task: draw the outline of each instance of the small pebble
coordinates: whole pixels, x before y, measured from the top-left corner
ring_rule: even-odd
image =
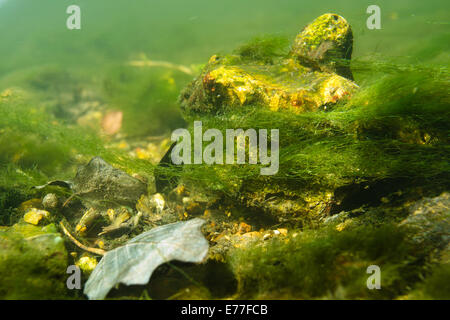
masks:
[[[43,198],[42,203],[43,207],[47,210],[53,210],[58,208],[59,202],[58,197],[53,193],[49,193]]]
[[[46,210],[41,210],[34,208],[33,208],[25,214],[23,219],[26,222],[33,225],[38,225],[41,221],[50,216],[49,212],[45,211]]]

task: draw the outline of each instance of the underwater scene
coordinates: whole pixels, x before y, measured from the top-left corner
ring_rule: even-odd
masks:
[[[0,299],[133,300],[450,300],[450,2],[439,0],[316,1],[296,0],[161,1],[153,0],[0,0]]]

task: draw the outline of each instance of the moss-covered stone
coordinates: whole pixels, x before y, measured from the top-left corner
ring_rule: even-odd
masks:
[[[291,54],[298,59],[301,64],[308,65],[329,72],[335,72],[340,75],[349,79],[353,79],[352,73],[349,67],[349,62],[352,54],[353,38],[351,27],[347,21],[341,16],[334,14],[324,14],[305,27],[299,35],[295,39]]]
[[[450,193],[444,192],[439,196],[431,198],[425,198],[415,203],[410,209],[411,214],[407,218],[402,221],[400,225],[408,227],[413,231],[411,239],[414,242],[423,250],[427,249],[430,251],[442,252],[445,256],[449,254],[450,233]]]
[[[318,18],[298,35],[294,43],[291,55],[283,59],[262,60],[259,53],[252,59],[247,50],[239,51],[240,54],[221,57],[216,55],[211,58],[201,74],[183,91],[180,98],[182,109],[188,114],[216,111],[224,106],[235,107],[246,105],[261,105],[272,110],[287,109],[295,113],[318,110],[320,108],[327,108],[343,98],[349,98],[359,87],[353,82],[349,64],[341,61],[343,59],[349,62],[352,50],[352,33],[349,24],[341,17],[337,15],[326,14]]]
[[[66,287],[67,252],[64,245],[64,241],[62,237],[57,231],[56,227],[52,224],[41,227],[21,222],[10,227],[4,227],[0,229],[0,277],[1,281],[0,294],[0,299],[60,299],[69,297]]]

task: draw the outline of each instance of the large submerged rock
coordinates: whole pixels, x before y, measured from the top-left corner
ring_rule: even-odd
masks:
[[[267,58],[260,58],[264,53],[264,41],[251,44],[245,50],[239,49],[235,54],[220,56],[212,56],[200,75],[191,82],[180,94],[180,104],[186,118],[198,120],[219,112],[226,120],[229,111],[250,106],[258,108],[265,108],[273,112],[286,111],[295,114],[327,110],[350,98],[359,88],[353,80],[350,63],[353,46],[353,37],[350,24],[341,16],[334,14],[324,14],[305,27],[297,36],[291,46],[290,51]],[[237,194],[239,202],[247,207],[261,209],[279,222],[292,221],[297,216],[308,217],[325,215],[330,211],[334,190],[315,186],[302,186],[295,181],[277,180],[272,177],[257,177],[236,180],[234,190],[228,190],[228,194]],[[219,167],[218,171],[227,176],[227,170],[233,170],[233,167]]]
[[[450,193],[444,192],[439,196],[431,198],[425,198],[415,203],[410,209],[410,215],[402,221],[400,225],[409,227],[413,232],[412,240],[422,248],[427,248],[430,250],[446,251],[447,255],[449,254],[450,234]]]
[[[345,19],[335,14],[326,14],[319,17],[306,27],[296,38],[288,57],[274,63],[257,63],[253,61],[247,61],[239,56],[212,56],[203,71],[182,93],[180,99],[182,109],[189,114],[196,113],[213,112],[224,106],[231,107],[237,107],[245,105],[261,105],[272,110],[287,109],[295,113],[313,111],[330,106],[342,99],[350,97],[358,88],[353,78],[349,65],[352,53],[353,39],[351,28]]]

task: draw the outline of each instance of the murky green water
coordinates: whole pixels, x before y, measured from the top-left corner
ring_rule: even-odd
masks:
[[[0,51],[0,71],[2,75],[29,67],[45,64],[55,64],[73,68],[88,68],[89,72],[100,72],[105,65],[121,63],[143,52],[154,60],[166,60],[182,64],[203,63],[214,53],[233,49],[239,44],[254,36],[266,34],[284,35],[291,39],[310,21],[321,14],[331,12],[344,16],[352,25],[355,36],[354,58],[377,54],[393,57],[401,57],[403,61],[449,64],[449,3],[440,0],[422,1],[418,0],[376,1],[381,8],[382,30],[367,30],[366,21],[369,15],[365,12],[371,1],[322,1],[318,2],[282,0],[214,1],[193,0],[188,2],[175,0],[168,1],[136,0],[131,3],[101,0],[91,1],[55,1],[7,0],[2,2],[0,13],[1,46]],[[71,4],[79,4],[82,14],[82,29],[78,31],[66,30],[66,8]]]

